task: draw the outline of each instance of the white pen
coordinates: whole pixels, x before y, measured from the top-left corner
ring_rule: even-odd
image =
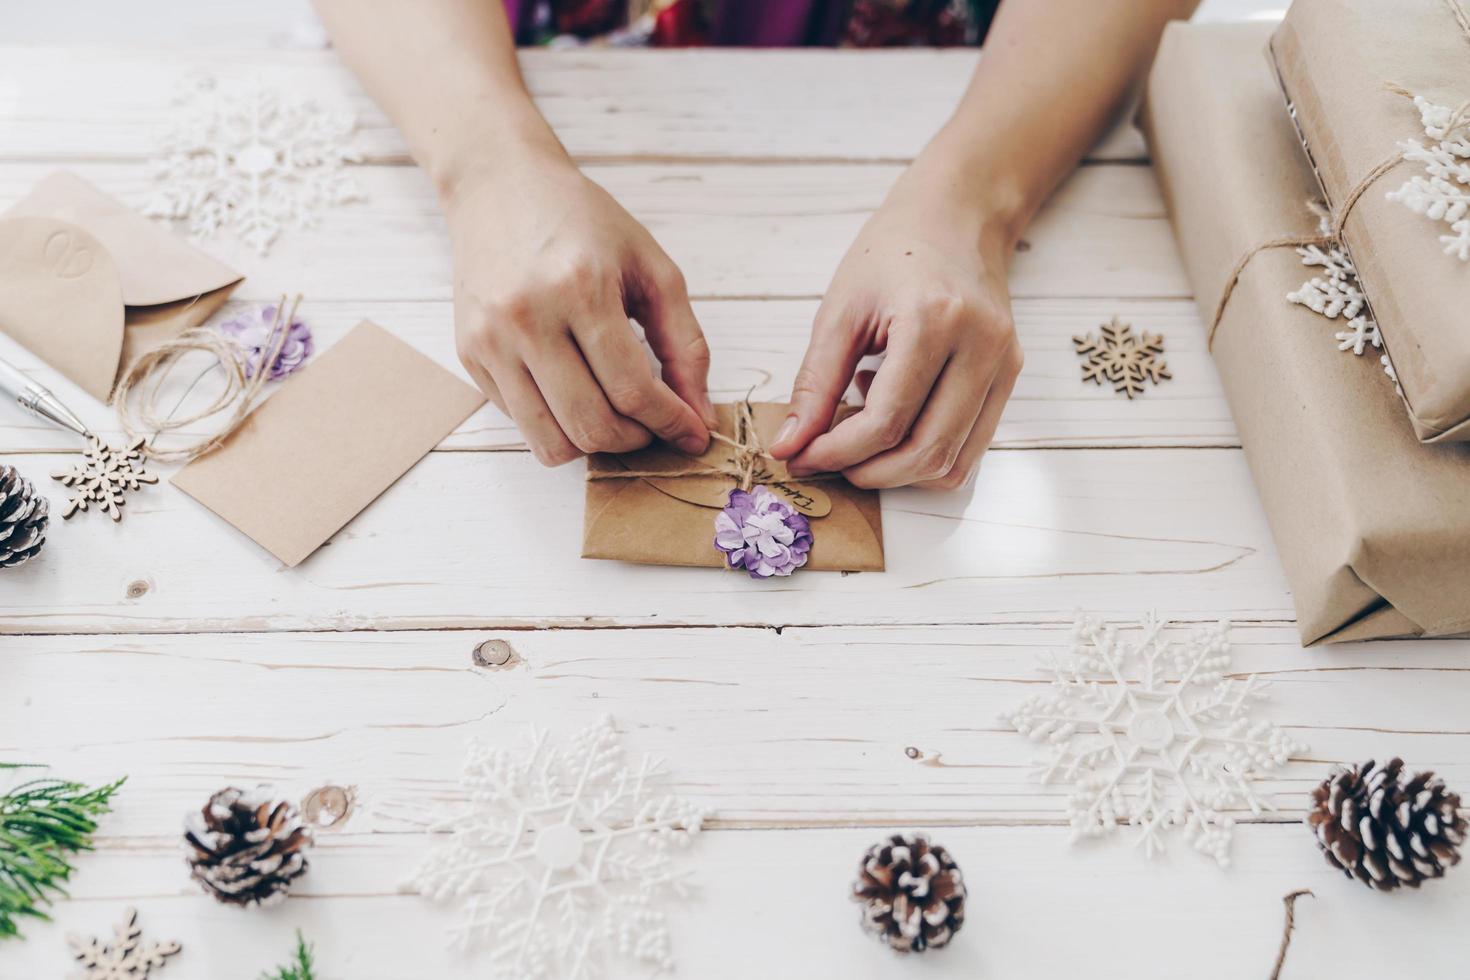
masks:
[[[47,388],[31,379],[12,364],[0,359],[0,395],[13,400],[23,409],[40,418],[71,430],[86,438],[92,438],[92,434],[74,413],[69,409]]]

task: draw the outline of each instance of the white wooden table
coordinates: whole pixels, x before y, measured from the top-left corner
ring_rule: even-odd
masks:
[[[330,980],[478,977],[475,959],[443,949],[448,911],[399,890],[429,844],[423,813],[452,804],[466,738],[508,739],[534,721],[566,733],[609,712],[632,750],[666,757],[674,790],[710,804],[719,816],[689,856],[701,896],[673,915],[680,977],[1264,977],[1276,952],[1283,892],[1310,886],[1286,977],[1457,976],[1470,958],[1470,871],[1410,894],[1380,897],[1332,873],[1300,824],[1307,791],[1332,762],[1398,755],[1470,789],[1470,644],[1440,640],[1301,650],[1289,594],[1209,357],[1142,141],[1128,128],[1107,139],[1028,230],[1011,282],[1028,363],[973,496],[885,493],[888,572],[847,576],[811,573],[759,589],[738,575],[579,561],[582,467],[541,470],[493,408],[479,412],[319,553],[292,571],[167,485],[134,499],[126,522],[57,521],[42,559],[0,582],[0,759],[38,761],[81,781],[131,777],[55,919],[0,947],[2,980],[65,976],[64,931],[102,934],[130,903],[156,938],[181,938],[186,952],[161,975],[176,980],[251,978],[284,955],[298,926],[315,944]],[[848,240],[963,87],[973,53],[530,53],[524,62],[541,106],[585,168],[645,223],[683,268],[713,348],[715,398],[786,396],[819,297]],[[194,69],[261,78],[358,111],[367,202],[328,214],[316,232],[288,233],[264,261],[223,240],[209,247],[249,273],[236,305],[302,290],[307,315],[326,344],[369,317],[452,368],[449,250],[429,187],[396,134],[330,52],[250,49],[255,36],[197,30],[189,46],[11,47],[0,50],[0,207],[59,165],[135,202],[148,185],[147,159],[177,78]],[[1069,848],[1062,790],[1032,783],[1033,747],[996,719],[1037,688],[1036,653],[1063,647],[1075,608],[1123,621],[1151,608],[1179,622],[1236,622],[1236,668],[1275,680],[1270,714],[1313,750],[1265,782],[1279,812],[1242,820],[1229,872],[1181,846],[1150,864],[1125,839]],[[344,827],[324,834],[292,900],[267,912],[238,913],[196,893],[179,857],[180,819],[222,785],[265,782],[296,798],[324,782],[356,787],[359,805]],[[860,851],[889,828],[926,828],[958,856],[972,888],[967,927],[950,950],[900,961],[859,933],[845,891]],[[1174,380],[1132,403],[1081,382],[1069,338],[1115,315],[1166,335]],[[63,434],[0,412],[0,455],[42,485],[71,445]],[[1,336],[0,347],[107,431],[109,414]],[[474,666],[472,649],[491,637],[508,641],[517,656],[504,670]]]

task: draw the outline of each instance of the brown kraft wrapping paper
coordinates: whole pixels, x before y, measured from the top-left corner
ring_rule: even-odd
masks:
[[[1336,208],[1373,169],[1397,157],[1400,140],[1424,138],[1418,110],[1395,86],[1454,109],[1470,97],[1470,0],[1296,0],[1269,43],[1271,61],[1329,205]],[[1470,284],[1470,266],[1445,253],[1438,237],[1448,228],[1384,197],[1422,169],[1422,164],[1400,161],[1369,186],[1349,211],[1342,233],[1401,384],[1415,432],[1422,442],[1470,440]],[[1463,11],[1466,27],[1456,17],[1454,3]]]
[[[714,546],[714,520],[736,481],[723,474],[669,478],[593,478],[600,474],[659,471],[678,472],[701,466],[716,467],[727,465],[734,451],[726,444],[714,440],[704,454],[692,458],[659,442],[638,452],[617,455],[596,454],[588,458],[582,557],[662,565],[724,568],[725,556]],[[855,488],[840,478],[808,482],[790,479],[781,462],[766,460],[769,471],[754,482],[779,491],[778,484],[816,499],[816,509],[807,511],[814,540],[805,570],[882,571],[885,566],[879,492]],[[769,445],[789,412],[786,404],[756,403],[750,406],[761,445]],[[716,405],[722,434],[735,435],[735,405]]]
[[[1259,250],[1243,268],[1216,330],[1212,351],[1292,591],[1303,644],[1398,636],[1441,636],[1470,632],[1470,444],[1421,445],[1376,358],[1338,351],[1332,322],[1284,299],[1308,274],[1292,247]],[[1142,122],[1200,311],[1207,328],[1238,260],[1265,240],[1316,234],[1316,219],[1304,205],[1317,188],[1262,52],[1269,30],[1260,24],[1202,25],[1175,23],[1166,30],[1148,86]]]

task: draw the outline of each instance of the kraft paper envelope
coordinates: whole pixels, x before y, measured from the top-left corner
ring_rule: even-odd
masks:
[[[220,448],[184,466],[171,482],[259,543],[288,566],[297,565],[344,526],[485,402],[482,394],[377,325],[364,321],[334,346],[285,381]]]
[[[71,173],[60,171],[45,178],[0,218],[0,328],[94,397],[109,402],[121,370],[140,354],[206,319],[219,309],[243,276],[199,251],[166,228],[139,215]]]
[[[703,466],[720,467],[733,459],[732,447],[714,440],[704,454],[693,458],[661,443],[627,455],[598,454],[589,457],[584,522],[583,558],[614,559],[647,564],[723,568],[725,556],[714,547],[714,520],[736,482],[730,476],[592,479],[597,473],[664,471],[675,472]],[[857,489],[840,478],[806,482],[788,475],[783,462],[761,461],[769,468],[756,479],[797,504],[810,520],[814,540],[806,570],[882,571],[884,560],[879,493]],[[757,403],[750,406],[761,445],[769,445],[789,412],[784,404]],[[721,433],[734,437],[736,405],[717,405]]]

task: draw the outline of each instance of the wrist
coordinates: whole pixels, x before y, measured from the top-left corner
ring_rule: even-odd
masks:
[[[575,169],[575,165],[548,125],[528,103],[528,112],[479,113],[489,124],[459,128],[430,153],[424,164],[445,212],[452,214],[456,202],[468,188],[513,181],[525,173],[562,168]]]
[[[947,126],[925,147],[895,187],[895,194],[913,194],[932,198],[933,205],[953,221],[963,221],[983,255],[1009,257],[1042,199],[1018,165],[998,154],[985,141]]]

